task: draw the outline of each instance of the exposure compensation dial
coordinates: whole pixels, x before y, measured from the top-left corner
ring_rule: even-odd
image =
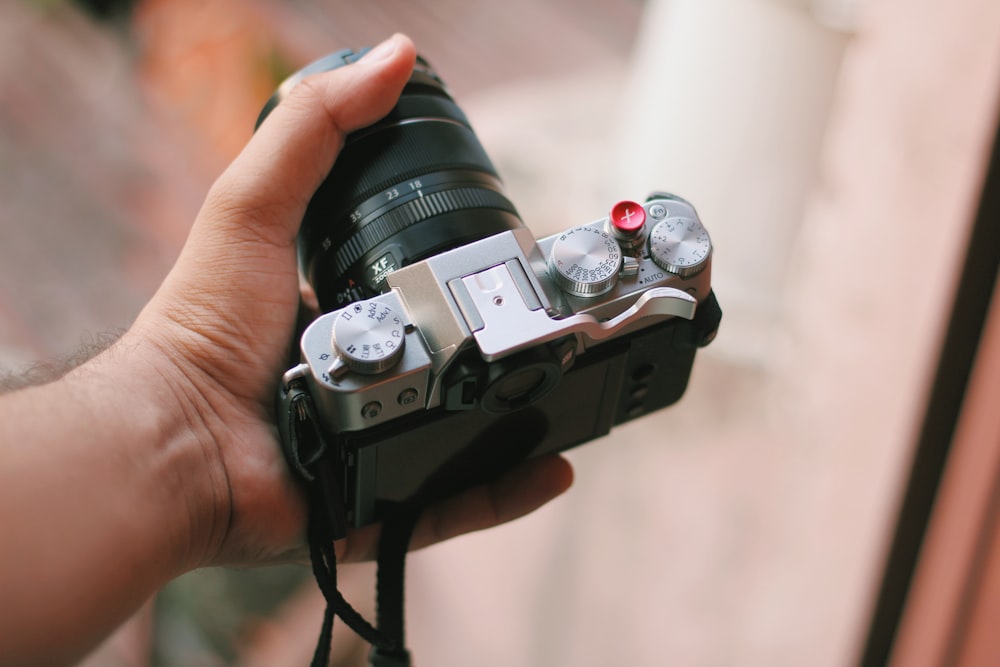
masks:
[[[552,245],[549,258],[549,273],[562,290],[575,296],[586,297],[600,295],[612,289],[616,283],[622,267],[622,251],[616,240],[603,230],[591,227],[575,227],[558,236]]]
[[[674,216],[664,219],[655,225],[649,235],[649,248],[651,258],[660,268],[683,277],[688,277],[696,274],[704,268],[712,252],[712,245],[707,231],[697,218],[686,216]]]

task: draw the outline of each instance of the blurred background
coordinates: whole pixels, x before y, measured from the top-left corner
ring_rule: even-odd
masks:
[[[0,371],[19,374],[130,322],[166,273],[212,180],[248,139],[260,108],[281,79],[312,59],[338,49],[373,44],[394,31],[407,32],[448,83],[498,168],[525,221],[539,236],[601,217],[618,199],[641,199],[653,189],[674,191],[695,203],[715,242],[714,284],[725,314],[719,338],[699,355],[686,398],[671,410],[629,424],[602,441],[571,452],[578,480],[568,495],[522,521],[425,550],[410,558],[408,625],[416,662],[428,665],[838,665],[856,662],[871,614],[994,131],[1000,75],[1000,5],[991,0],[578,0],[311,2],[301,0],[0,0]],[[197,571],[171,584],[86,664],[180,666],[307,664],[319,630],[323,602],[305,568]],[[347,598],[371,612],[373,569],[357,565],[343,575]],[[336,665],[363,665],[366,648],[340,628],[334,642]]]

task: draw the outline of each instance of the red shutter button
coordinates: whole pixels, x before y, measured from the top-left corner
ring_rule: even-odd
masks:
[[[624,200],[614,205],[611,211],[610,220],[613,230],[619,238],[635,237],[642,229],[646,219],[646,214],[642,205],[632,201]]]

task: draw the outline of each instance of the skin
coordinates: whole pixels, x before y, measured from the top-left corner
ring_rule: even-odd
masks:
[[[396,34],[357,64],[305,79],[267,119],[243,151],[212,187],[177,263],[132,327],[108,350],[54,382],[0,396],[0,665],[62,665],[78,661],[167,581],[194,568],[217,565],[255,565],[305,559],[305,503],[280,455],[271,405],[277,381],[283,370],[299,298],[294,239],[308,200],[329,171],[347,133],[375,122],[392,108],[413,67],[415,51],[409,39]],[[427,511],[413,536],[416,548],[526,514],[567,489],[572,480],[571,468],[562,458],[550,457],[534,461],[491,484],[467,492]],[[339,558],[348,561],[372,558],[379,527],[360,529],[336,544]]]

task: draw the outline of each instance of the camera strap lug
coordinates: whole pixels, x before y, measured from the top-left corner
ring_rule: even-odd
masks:
[[[301,363],[283,373],[281,384],[283,390],[290,390],[293,384],[300,382],[305,378],[310,369],[309,365],[306,363]]]

